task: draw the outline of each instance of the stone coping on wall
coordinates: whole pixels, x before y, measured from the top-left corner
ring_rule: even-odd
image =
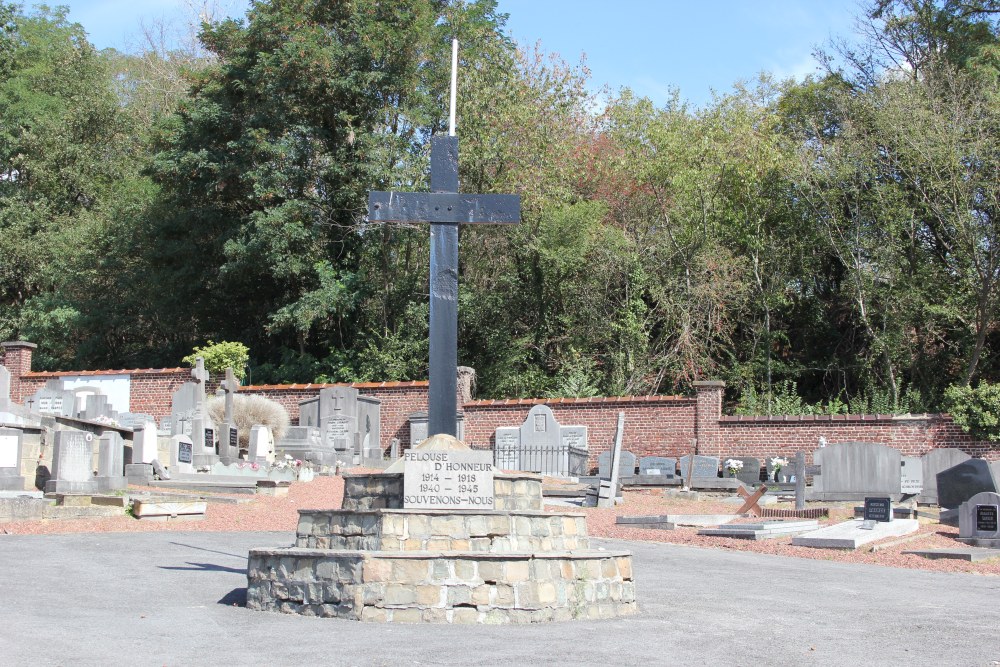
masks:
[[[241,391],[278,391],[285,390],[289,391],[318,390],[326,388],[343,387],[350,387],[358,389],[403,388],[428,387],[428,381],[385,381],[383,382],[326,383],[283,384],[251,385],[239,387]]]
[[[28,372],[21,376],[23,378],[34,379],[53,378],[60,377],[116,375],[159,374],[175,374],[181,372],[190,372],[190,368],[179,368],[140,369],[98,370],[64,371],[36,371]]]
[[[548,405],[571,404],[639,403],[656,403],[663,402],[696,401],[695,397],[689,397],[674,395],[649,395],[643,396],[593,397],[569,398],[525,398],[503,399],[482,399],[464,403],[462,407],[519,406],[532,406],[542,404]]]
[[[723,416],[718,420],[722,423],[782,423],[821,422],[867,422],[886,421],[890,422],[909,421],[928,421],[949,419],[949,414],[931,414],[920,414],[894,415],[888,414],[866,415],[843,414],[839,415],[784,415],[762,416]]]

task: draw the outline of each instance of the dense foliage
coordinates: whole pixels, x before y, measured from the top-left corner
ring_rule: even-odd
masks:
[[[522,225],[462,229],[459,360],[479,370],[479,393],[486,396],[636,394],[682,391],[695,379],[724,379],[741,412],[893,412],[943,408],[946,389],[999,380],[997,327],[1000,322],[1000,2],[993,0],[873,0],[858,32],[831,48],[826,75],[788,83],[762,77],[693,110],[677,96],[662,108],[625,90],[600,101],[588,93],[587,69],[515,47],[493,2],[435,0],[255,1],[245,19],[203,26],[201,56],[151,49],[135,54],[96,52],[63,13],[0,4],[0,337],[34,340],[44,367],[171,365],[210,339],[248,345],[254,382],[426,378],[428,235],[425,227],[369,224],[364,214],[369,189],[426,190],[429,136],[444,129],[450,36],[462,41],[459,120],[462,190],[522,194]]]

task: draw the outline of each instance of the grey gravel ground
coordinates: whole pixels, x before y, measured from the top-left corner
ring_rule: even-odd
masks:
[[[624,620],[495,627],[465,626],[382,625],[246,611],[242,606],[248,548],[288,545],[293,541],[291,533],[106,533],[82,535],[0,536],[0,665],[528,665],[532,664],[599,665],[1000,665],[1000,578],[928,572],[659,544],[594,541],[600,546],[632,549],[641,614]]]

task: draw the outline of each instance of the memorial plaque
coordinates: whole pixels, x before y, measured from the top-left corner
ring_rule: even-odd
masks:
[[[923,462],[921,458],[915,457],[901,457],[900,486],[901,493],[910,495],[922,493],[923,488]]]
[[[178,461],[181,463],[191,464],[193,459],[193,444],[189,442],[178,442]]]
[[[0,468],[19,468],[18,453],[19,449],[18,436],[14,435],[0,435]]]
[[[998,531],[998,505],[976,505],[976,525],[977,531],[981,532],[994,533]]]
[[[546,415],[540,414],[534,416],[534,430],[539,432],[543,432],[547,430],[546,425]]]
[[[587,435],[585,427],[562,427],[560,430],[560,440],[562,445],[578,449],[587,449]]]
[[[494,489],[492,453],[487,451],[435,451],[407,450],[404,454],[404,487],[403,508],[408,509],[427,509],[460,510],[466,509],[489,510],[494,509]]]
[[[215,449],[215,436],[214,429],[206,428],[204,431],[204,445],[205,449]]]
[[[350,422],[347,418],[339,417],[332,417],[328,420],[327,427],[327,435],[331,438],[346,438],[350,431]]]
[[[229,432],[229,446],[234,449],[238,449],[238,429],[230,427]]]
[[[864,521],[889,522],[893,520],[891,498],[885,497],[883,498],[865,498],[864,505]]]

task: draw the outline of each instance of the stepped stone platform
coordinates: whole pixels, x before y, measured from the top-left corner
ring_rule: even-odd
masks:
[[[585,514],[542,512],[541,477],[527,474],[494,474],[494,509],[447,510],[403,508],[403,474],[391,471],[384,473],[346,476],[344,501],[340,510],[301,510],[294,547],[250,550],[248,566],[247,605],[249,609],[380,622],[439,623],[522,623],[622,617],[637,612],[630,552],[590,549]]]

